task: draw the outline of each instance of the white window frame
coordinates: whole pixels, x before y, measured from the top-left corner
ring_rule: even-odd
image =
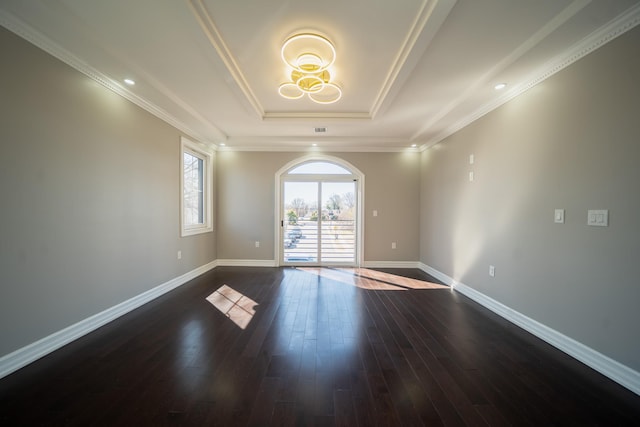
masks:
[[[275,244],[274,249],[275,259],[278,266],[285,265],[282,250],[283,242],[282,229],[281,225],[284,220],[284,213],[281,208],[282,204],[282,183],[284,178],[290,170],[305,163],[318,162],[326,162],[333,163],[349,171],[357,180],[357,228],[356,255],[356,262],[355,266],[359,267],[364,265],[364,230],[365,218],[364,214],[365,176],[359,169],[347,161],[337,157],[321,154],[311,154],[290,161],[275,173],[275,223],[274,240]],[[344,177],[347,175],[339,175],[338,173],[337,177]]]
[[[213,232],[213,193],[212,189],[213,175],[213,156],[211,151],[205,145],[194,142],[184,137],[181,137],[180,164],[180,212],[181,234],[182,237],[204,233]],[[184,188],[184,154],[187,153],[202,160],[203,164],[203,223],[186,225],[185,223],[184,206],[185,197]]]

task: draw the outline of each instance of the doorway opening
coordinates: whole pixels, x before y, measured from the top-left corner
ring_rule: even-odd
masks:
[[[325,156],[309,156],[289,163],[276,175],[277,187],[277,252],[280,265],[360,266],[362,251],[362,218],[361,211],[364,176],[354,167],[341,159]]]

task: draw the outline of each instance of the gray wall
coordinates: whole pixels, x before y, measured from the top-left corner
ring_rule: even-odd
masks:
[[[421,261],[498,301],[636,370],[640,370],[640,341],[637,328],[640,323],[640,282],[637,267],[640,260],[640,168],[638,164],[640,157],[640,31],[638,27],[601,48],[423,153],[421,175]],[[588,209],[609,209],[610,225],[606,228],[586,226]],[[554,224],[554,208],[566,209],[566,223]],[[496,266],[495,278],[488,277],[489,264]],[[475,182],[468,181],[468,171],[474,171]],[[469,154],[475,154],[475,165],[469,165]]]
[[[306,156],[311,153],[255,152],[218,152],[218,213],[217,218],[218,242],[218,259],[231,259],[274,260],[275,194],[275,174],[290,161]],[[322,153],[345,160],[360,170],[365,176],[365,202],[364,255],[365,261],[417,261],[419,256],[419,206],[420,154],[415,152],[391,153]],[[262,242],[259,249],[254,247],[255,240]],[[397,242],[397,250],[390,249],[393,241]],[[371,213],[374,209],[378,211],[378,216],[374,218]]]
[[[121,97],[0,27],[0,48],[3,58],[0,75],[0,223],[2,228],[0,246],[0,357],[216,259],[214,233],[184,238],[179,238],[179,174],[180,132]],[[182,250],[182,260],[177,260],[177,250]]]
[[[328,153],[352,163],[365,174],[365,261],[422,261],[510,307],[640,371],[640,346],[635,329],[640,322],[640,289],[634,266],[640,258],[640,230],[635,221],[640,210],[639,171],[639,60],[640,30],[636,28],[423,153]],[[0,356],[17,349],[216,259],[274,260],[274,175],[284,164],[306,153],[219,152],[216,159],[217,199],[214,234],[179,238],[179,131],[1,28],[0,49],[7,60],[0,69],[0,225]],[[610,209],[609,228],[587,227],[586,210],[595,208]],[[566,208],[566,224],[553,224],[554,208]],[[496,265],[496,278],[487,276],[488,264]],[[475,165],[468,165],[468,155],[475,154]],[[470,170],[475,172],[475,182],[467,181]],[[183,260],[176,260],[176,250],[182,250]],[[391,241],[399,242],[396,251],[390,248]]]

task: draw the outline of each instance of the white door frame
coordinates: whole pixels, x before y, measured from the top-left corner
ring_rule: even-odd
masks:
[[[358,267],[363,264],[364,256],[363,252],[364,242],[363,229],[364,231],[364,199],[365,177],[363,173],[352,164],[340,158],[322,154],[311,154],[293,160],[289,162],[276,172],[275,177],[275,213],[274,236],[275,246],[274,251],[276,266],[283,265],[283,240],[281,229],[281,225],[284,220],[284,213],[282,210],[282,177],[291,169],[304,163],[319,161],[323,161],[333,163],[342,167],[350,171],[357,181],[356,222],[356,257],[355,262]]]

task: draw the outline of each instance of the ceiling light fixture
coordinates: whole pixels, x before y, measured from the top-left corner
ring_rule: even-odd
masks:
[[[496,84],[494,87],[495,90],[501,90],[505,88],[506,88],[507,84],[505,83],[498,83],[500,84]]]
[[[315,103],[324,104],[331,104],[338,101],[342,96],[342,91],[340,87],[331,81],[330,67],[335,63],[336,53],[335,48],[329,40],[316,34],[302,33],[293,36],[286,40],[281,49],[281,57],[285,64],[290,67],[290,81],[280,85],[278,91],[281,96],[288,99],[298,99],[306,95]]]
[[[124,80],[124,84],[125,82],[126,84],[131,86],[135,85],[135,81],[129,78],[125,78]]]

